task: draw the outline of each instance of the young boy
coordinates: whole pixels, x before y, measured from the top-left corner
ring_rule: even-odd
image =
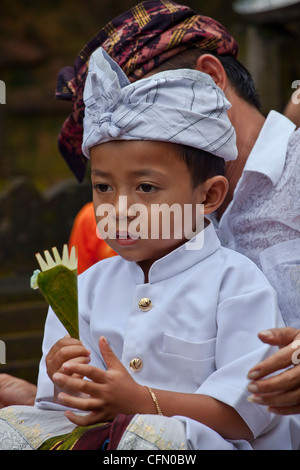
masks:
[[[281,429],[284,418],[276,417],[261,407],[248,401],[246,374],[250,367],[272,352],[268,345],[262,345],[256,336],[258,331],[282,324],[275,293],[256,266],[242,255],[221,247],[211,223],[205,217],[222,205],[228,186],[224,173],[224,162],[236,158],[235,134],[226,112],[230,106],[223,93],[207,75],[194,70],[185,70],[164,72],[131,84],[121,70],[100,48],[92,55],[84,95],[86,110],[84,128],[83,151],[90,158],[94,206],[100,234],[119,256],[99,262],[79,277],[79,307],[80,341],[65,336],[65,331],[51,310],[47,318],[36,403],[41,409],[69,407],[66,416],[75,424],[84,426],[112,420],[119,415],[161,415],[183,422],[190,449],[207,449],[208,435],[211,448],[222,449],[228,441],[234,441],[234,448],[285,448],[287,435]],[[162,225],[169,215],[169,236],[164,236]],[[168,418],[156,417],[167,427],[172,425]],[[204,216],[202,229],[199,217],[200,207]],[[76,410],[88,412],[79,415]]]

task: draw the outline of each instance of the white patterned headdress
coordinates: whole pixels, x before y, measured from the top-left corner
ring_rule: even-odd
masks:
[[[176,143],[198,148],[222,158],[226,161],[236,159],[237,153],[235,131],[227,115],[227,111],[231,106],[221,89],[217,87],[210,76],[197,70],[184,69],[165,71],[143,79],[130,83],[123,71],[107,54],[103,49],[99,48],[91,56],[84,92],[85,109],[83,143],[82,148],[84,155],[89,158],[89,149],[94,146],[112,140],[150,140]]]

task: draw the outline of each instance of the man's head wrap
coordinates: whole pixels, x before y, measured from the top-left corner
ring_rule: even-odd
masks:
[[[103,48],[99,48],[91,55],[84,91],[84,99],[85,109],[83,143],[82,148],[84,155],[89,158],[89,149],[96,145],[110,141],[123,140],[161,141],[185,145],[204,150],[225,160],[234,160],[237,156],[235,133],[234,129],[227,115],[227,111],[231,106],[223,92],[214,82],[210,76],[197,70],[185,69],[165,71],[131,83],[117,63],[110,58]]]
[[[120,66],[131,82],[136,81],[171,57],[190,48],[198,48],[219,55],[230,55],[237,58],[238,50],[237,44],[228,31],[218,22],[208,17],[195,14],[189,7],[180,5],[168,0],[150,0],[141,3],[111,21],[99,31],[97,35],[82,49],[74,63],[74,67],[66,67],[62,69],[58,77],[56,95],[56,99],[64,99],[72,101],[72,112],[64,123],[59,136],[59,150],[78,180],[83,181],[85,173],[86,160],[81,151],[84,109],[83,98],[83,90],[91,54],[101,46]]]

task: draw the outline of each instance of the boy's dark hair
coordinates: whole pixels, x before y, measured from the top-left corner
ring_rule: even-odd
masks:
[[[155,69],[154,73],[167,70],[187,68],[193,69],[195,68],[198,57],[206,53],[210,54],[219,59],[219,60],[223,66],[230,83],[238,95],[240,97],[253,106],[260,110],[261,106],[260,100],[251,75],[245,67],[236,59],[232,56],[219,56],[206,51],[195,48],[191,48],[176,55],[163,63]]]
[[[198,185],[202,183],[206,180],[214,176],[219,175],[225,176],[225,163],[224,159],[207,152],[203,150],[188,146],[180,144],[176,147],[178,147],[179,154],[179,158],[186,163],[191,175],[192,189],[195,189]]]

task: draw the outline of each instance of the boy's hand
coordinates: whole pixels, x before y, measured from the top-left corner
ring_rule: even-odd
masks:
[[[107,366],[107,371],[102,370],[89,365],[72,362],[65,363],[63,366],[63,372],[68,375],[57,373],[54,377],[55,382],[61,387],[72,389],[73,396],[68,394],[64,393],[60,393],[58,397],[61,403],[69,407],[91,412],[85,415],[77,415],[68,410],[65,414],[74,424],[85,426],[99,422],[110,421],[119,413],[128,414],[143,412],[144,408],[144,402],[149,400],[148,392],[144,387],[136,383],[108,345],[105,338],[101,337],[99,341],[99,347],[103,358]],[[91,380],[85,380],[70,374],[77,374],[82,377],[86,377]],[[85,394],[80,396],[75,396],[74,394]]]
[[[75,361],[79,363],[88,363],[90,360],[90,353],[85,347],[79,339],[71,338],[68,334],[65,337],[56,342],[50,350],[46,358],[46,362],[47,372],[50,379],[55,383],[53,376],[59,372],[65,374],[71,374],[73,373],[66,370],[62,371],[62,365],[70,360]]]

